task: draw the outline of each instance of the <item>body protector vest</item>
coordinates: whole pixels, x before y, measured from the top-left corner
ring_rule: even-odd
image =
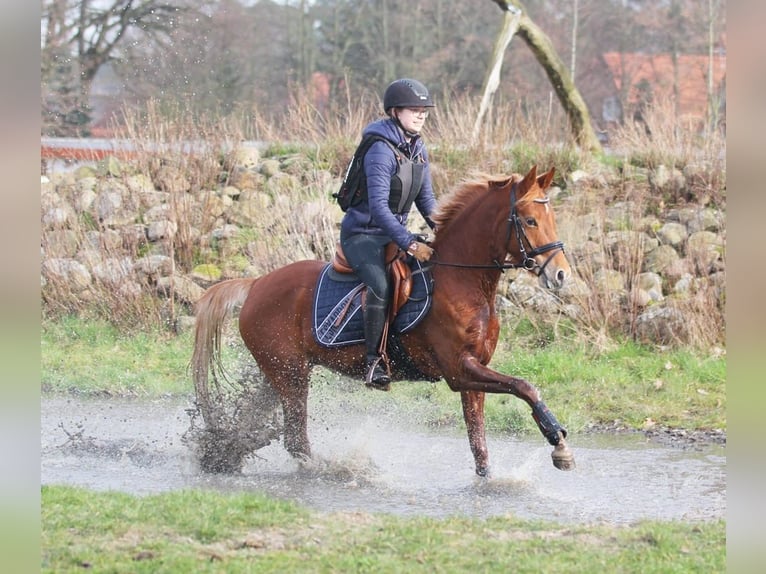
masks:
[[[400,152],[395,152],[398,165],[397,172],[392,179],[389,198],[389,207],[394,214],[401,214],[409,211],[420,191],[423,179],[425,164],[420,161],[413,161]]]

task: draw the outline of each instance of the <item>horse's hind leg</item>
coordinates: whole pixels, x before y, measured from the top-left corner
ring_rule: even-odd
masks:
[[[268,379],[279,395],[282,403],[284,423],[284,447],[294,458],[307,458],[311,457],[311,452],[307,429],[307,406],[309,387],[309,374],[301,369],[301,372],[292,371],[271,374]]]

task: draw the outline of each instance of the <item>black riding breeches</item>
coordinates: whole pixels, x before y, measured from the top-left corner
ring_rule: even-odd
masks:
[[[388,302],[390,288],[388,275],[385,266],[385,247],[391,240],[386,236],[380,236],[360,234],[356,234],[349,237],[341,237],[341,245],[347,261],[354,271],[378,300]]]

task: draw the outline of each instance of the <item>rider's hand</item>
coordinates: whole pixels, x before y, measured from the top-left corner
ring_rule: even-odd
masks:
[[[416,241],[412,242],[408,248],[407,252],[421,262],[425,262],[429,260],[433,254],[433,250],[430,246],[422,242]]]

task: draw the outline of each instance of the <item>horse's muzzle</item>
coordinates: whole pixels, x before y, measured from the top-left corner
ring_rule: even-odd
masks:
[[[541,287],[552,290],[557,290],[562,288],[565,284],[571,271],[554,265],[547,265],[539,275],[539,283]]]

